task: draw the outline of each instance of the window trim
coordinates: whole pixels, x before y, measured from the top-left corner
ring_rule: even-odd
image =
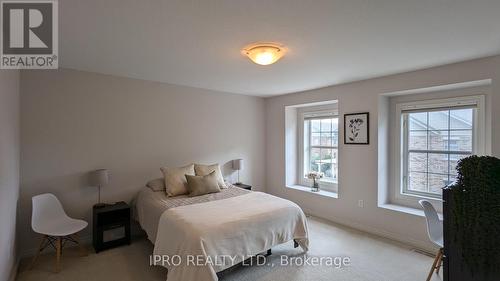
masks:
[[[299,185],[308,187],[312,185],[312,181],[306,178],[305,178],[304,174],[306,149],[304,141],[304,120],[315,117],[330,117],[339,119],[338,109],[321,109],[305,108],[298,111],[298,120],[297,124],[298,128],[297,132],[298,144],[298,160],[299,162],[297,166],[298,171],[296,180]],[[321,185],[321,189],[331,192],[338,193],[339,171],[337,170],[337,182],[329,182],[331,181],[320,180]],[[339,159],[339,148],[340,144],[338,144],[336,148],[337,148],[337,159]],[[340,123],[338,129],[340,135]],[[337,168],[338,170],[338,162],[337,164]]]
[[[397,153],[397,169],[394,181],[396,185],[394,195],[396,200],[407,201],[414,201],[415,198],[422,199],[441,200],[441,196],[424,192],[412,191],[408,192],[404,176],[407,175],[407,163],[405,163],[405,156],[408,152],[405,148],[404,141],[408,139],[408,130],[404,129],[404,118],[403,114],[411,111],[415,112],[420,111],[427,111],[436,110],[440,108],[444,109],[466,107],[474,107],[473,126],[472,155],[482,155],[486,154],[486,128],[485,95],[476,95],[470,96],[441,99],[432,99],[417,101],[400,103],[396,104],[396,123],[395,146]]]

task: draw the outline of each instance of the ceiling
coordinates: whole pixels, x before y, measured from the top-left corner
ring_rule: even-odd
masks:
[[[60,66],[75,69],[248,95],[269,96],[294,92],[446,64],[500,53],[500,0],[321,0],[308,1],[300,0],[141,0],[59,0],[60,51]],[[255,41],[274,41],[284,44],[289,50],[286,56],[276,64],[269,66],[258,66],[240,54],[240,48]]]

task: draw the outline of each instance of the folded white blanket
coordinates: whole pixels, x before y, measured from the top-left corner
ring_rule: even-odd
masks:
[[[216,273],[243,261],[245,257],[253,256],[265,251],[276,245],[296,239],[300,246],[307,252],[309,242],[306,217],[298,205],[290,201],[261,192],[253,192],[248,194],[221,200],[178,207],[165,211],[160,218],[154,251],[154,255],[164,257],[162,265],[168,268],[168,281],[218,281]],[[198,261],[201,256],[205,262],[202,264]],[[175,257],[180,257],[179,261],[171,259]],[[165,259],[170,259],[166,264]]]

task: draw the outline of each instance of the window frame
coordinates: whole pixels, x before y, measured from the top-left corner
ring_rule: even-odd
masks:
[[[299,185],[308,187],[312,185],[312,180],[307,179],[305,176],[305,169],[306,155],[309,155],[310,146],[305,143],[305,134],[310,132],[304,130],[304,122],[308,119],[316,117],[321,118],[337,118],[339,121],[339,116],[338,109],[319,109],[305,108],[298,111],[298,120],[297,124],[298,128],[298,150],[299,162],[297,166],[298,170],[297,175],[297,181]],[[328,181],[321,179],[320,182],[320,189],[337,193],[340,174],[339,171],[339,150],[340,142],[339,144],[340,132],[340,124],[338,124],[337,146],[328,146],[328,148],[337,149],[337,178],[336,182]]]
[[[440,99],[434,99],[401,103],[396,104],[396,121],[398,119],[396,139],[396,148],[398,152],[398,170],[395,176],[395,181],[398,185],[397,192],[395,192],[395,198],[403,201],[412,200],[412,197],[436,200],[441,200],[441,195],[424,192],[408,190],[407,182],[408,172],[408,148],[409,144],[408,139],[409,125],[404,115],[408,116],[409,112],[421,111],[425,112],[450,109],[469,108],[474,108],[473,115],[472,142],[472,155],[484,155],[486,151],[485,135],[486,131],[485,100],[485,95],[478,95],[476,96],[471,96]],[[454,154],[447,151],[445,154]]]

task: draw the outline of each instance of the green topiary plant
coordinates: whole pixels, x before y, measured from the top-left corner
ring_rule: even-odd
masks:
[[[459,248],[464,262],[473,271],[481,271],[487,274],[493,272],[497,272],[500,267],[500,159],[494,157],[484,156],[471,156],[461,160],[458,164],[458,178],[456,183],[451,186],[454,202],[453,213],[454,211],[454,220],[452,223],[452,230],[455,234],[455,241]]]

